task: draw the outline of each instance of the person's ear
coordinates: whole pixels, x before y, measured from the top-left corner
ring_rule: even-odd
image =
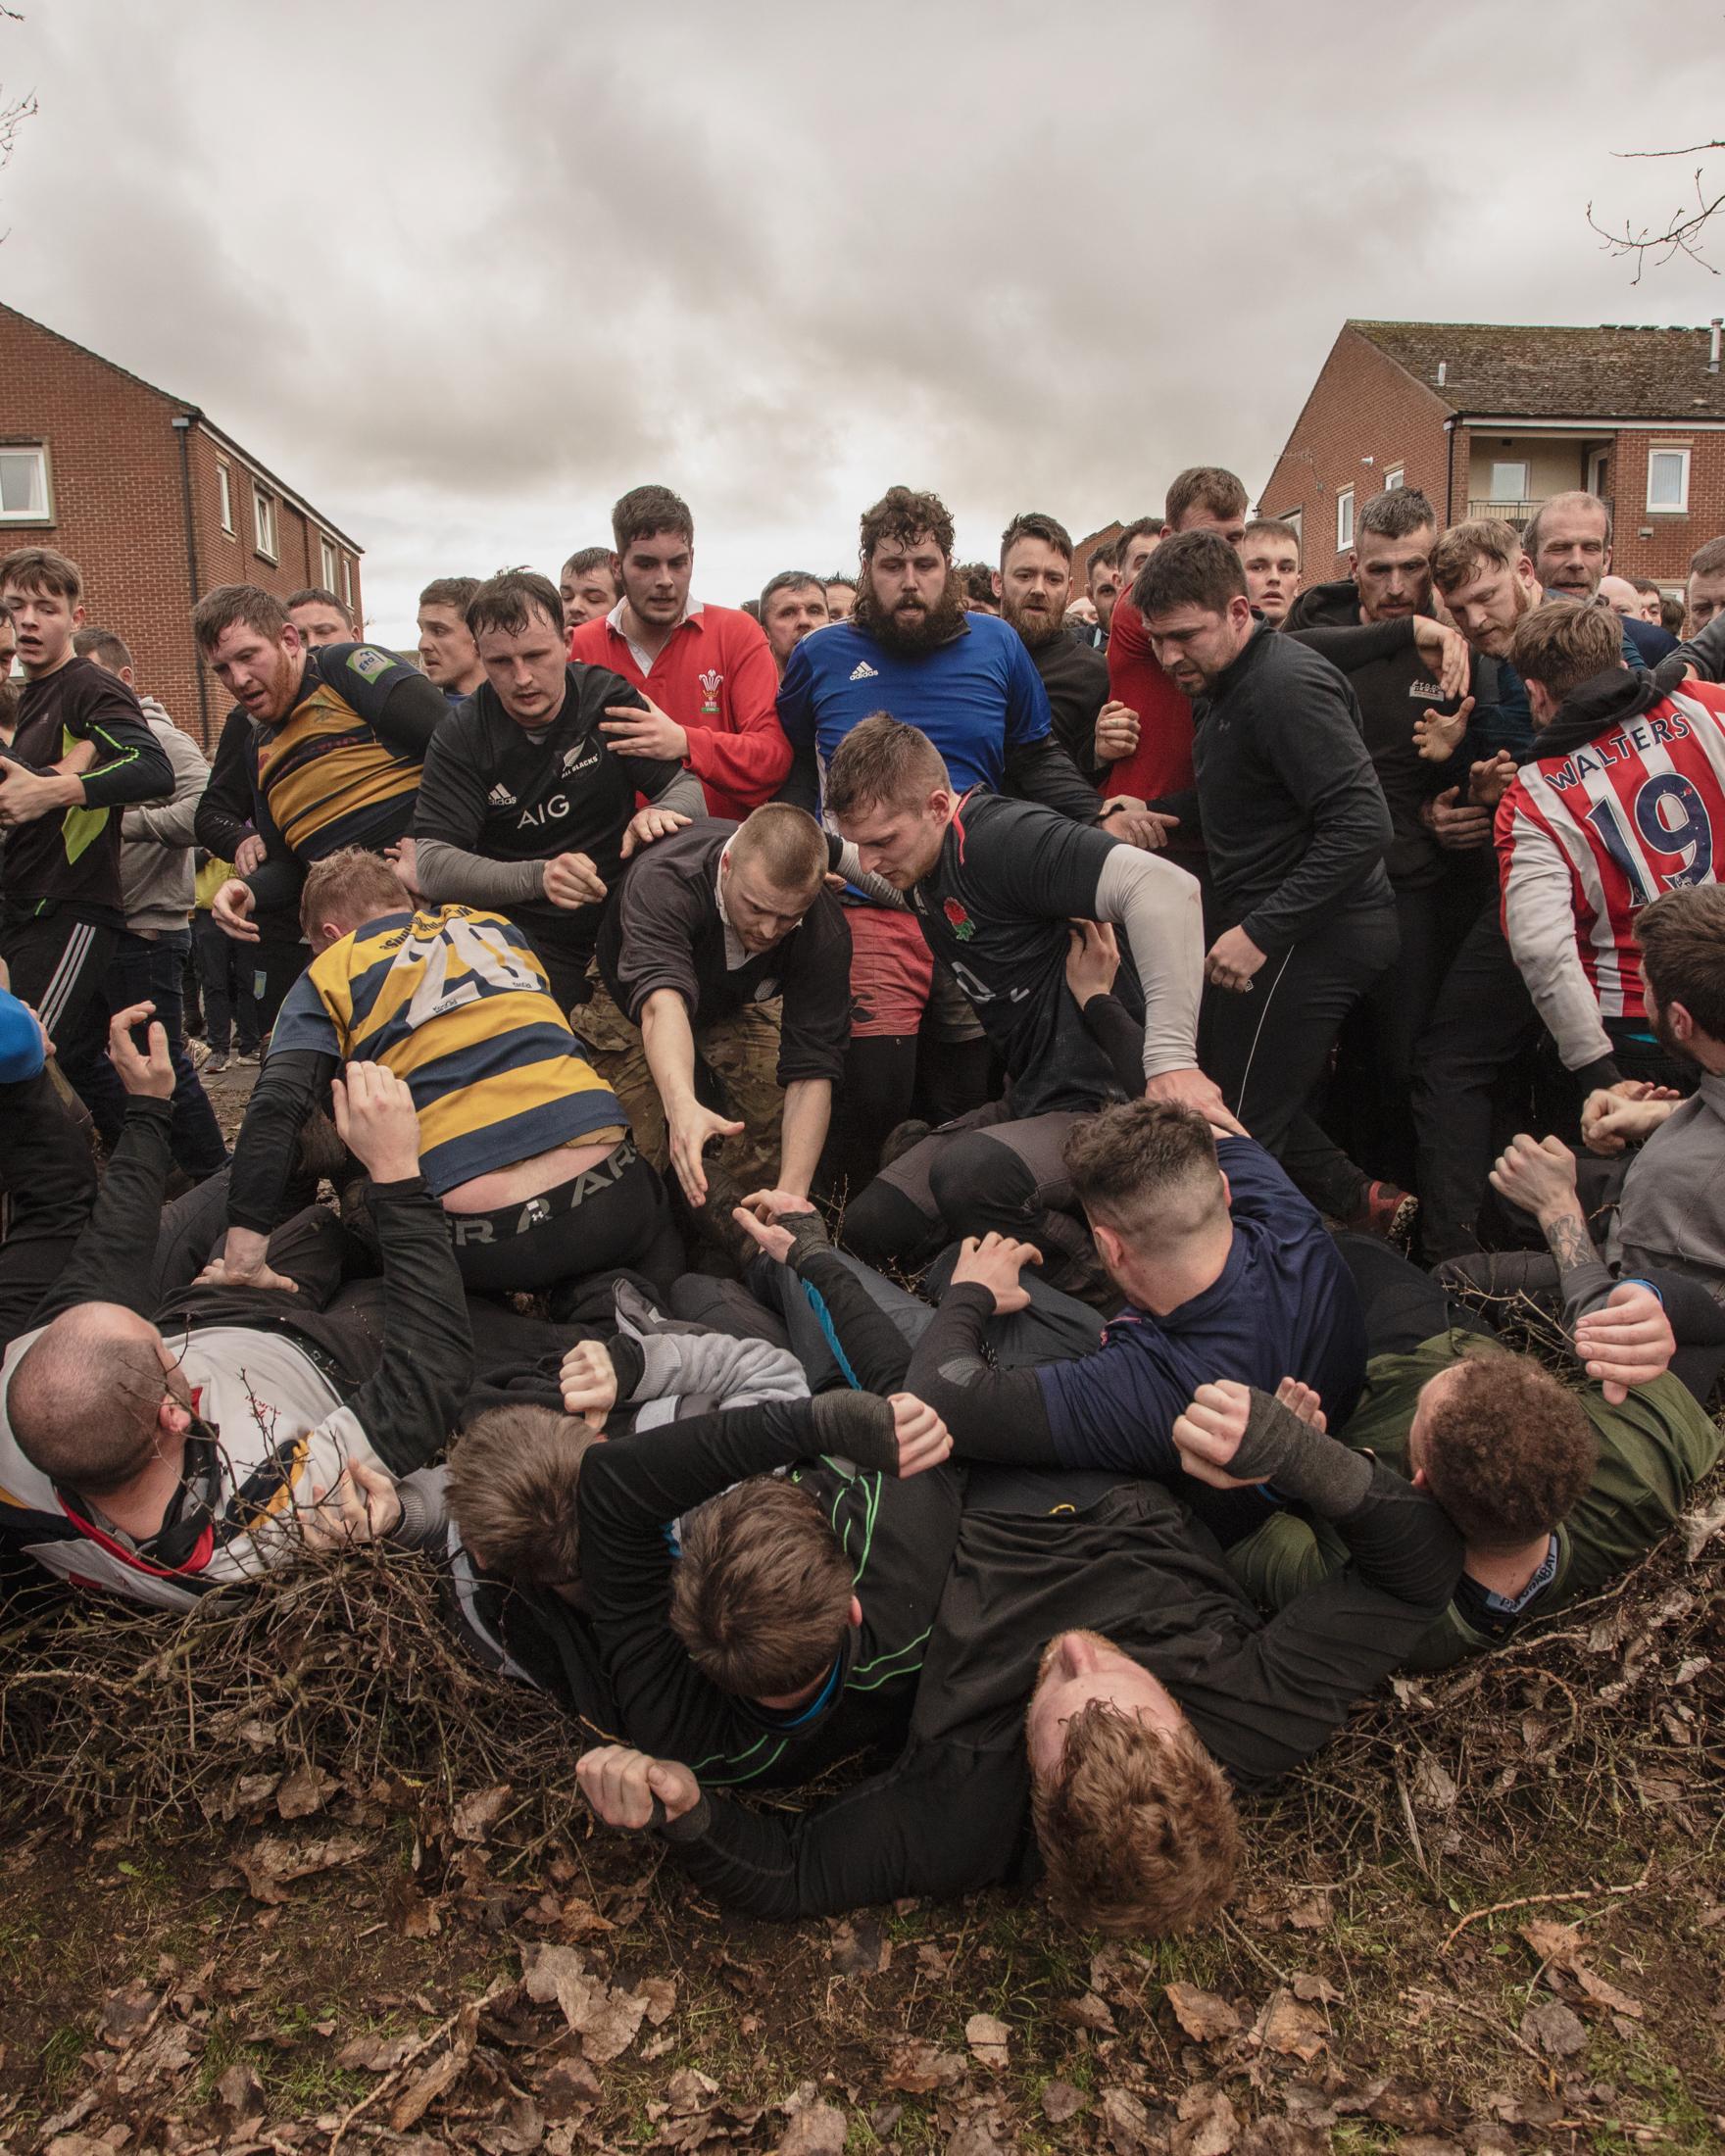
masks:
[[[1225,1171],[1219,1170],[1224,1206],[1231,1210],[1231,1186]]]
[[[1674,1001],[1665,1006],[1665,1018],[1674,1036],[1680,1041],[1687,1042],[1694,1037],[1696,1027],[1692,1015],[1681,1003]]]
[[[1349,575],[1351,579],[1357,580],[1359,559],[1356,550],[1351,550],[1349,558]]]
[[[191,1424],[191,1416],[188,1410],[165,1393],[157,1410],[156,1425],[159,1432],[176,1441],[181,1440]]]
[[[1414,1473],[1411,1479],[1412,1485],[1415,1489],[1425,1490],[1429,1488],[1425,1467],[1420,1467]]]
[[[1105,1263],[1112,1271],[1116,1270],[1122,1259],[1124,1248],[1122,1239],[1114,1229],[1105,1224],[1091,1222],[1092,1233]]]
[[[290,618],[283,628],[280,641],[284,650],[291,656],[301,651],[304,646],[299,627]]]
[[[854,1593],[850,1600],[847,1618],[847,1625],[852,1628],[859,1628],[863,1620],[863,1612],[859,1599]]]
[[[991,583],[993,592],[996,598],[1000,599],[1003,594],[1003,584],[1002,573],[998,568],[991,572]]]

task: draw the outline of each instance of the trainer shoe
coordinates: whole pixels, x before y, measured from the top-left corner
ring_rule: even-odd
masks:
[[[258,1065],[261,1060],[261,1053],[257,1050],[240,1050],[234,1058],[237,1063],[247,1065]]]
[[[221,1075],[226,1072],[229,1066],[229,1058],[226,1054],[217,1053],[209,1055],[202,1063],[202,1073],[207,1076]]]
[[[1419,1207],[1419,1199],[1389,1182],[1372,1181],[1366,1187],[1364,1207],[1345,1224],[1352,1230],[1374,1234],[1393,1244],[1405,1249],[1411,1238]]]

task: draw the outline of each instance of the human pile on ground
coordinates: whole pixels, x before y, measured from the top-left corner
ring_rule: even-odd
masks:
[[[1248,515],[1239,480],[1203,466],[1087,570],[1087,605],[1071,619],[1072,542],[1053,517],[1015,516],[985,594],[937,497],[895,487],[862,518],[858,580],[779,573],[749,615],[692,600],[693,520],[668,489],[637,488],[556,584],[526,569],[426,585],[419,668],[363,640],[334,595],[218,586],[192,615],[200,651],[234,698],[210,762],[135,686],[121,635],[88,625],[76,565],[42,548],[0,559],[0,605],[25,674],[1,769],[0,1540],[14,1572],[179,1610],[359,1541],[429,1553],[466,1647],[594,1733],[578,1784],[601,1821],[660,1839],[704,1892],[780,1920],[1047,1874],[1075,1921],[1149,1936],[1210,1923],[1242,1881],[1236,1803],[1316,1753],[1381,1679],[1500,1645],[1618,1575],[1660,1541],[1721,1446],[1706,1405],[1725,1359],[1725,898],[1712,873],[1725,807],[1725,541],[1697,554],[1685,645],[1609,605],[1607,506],[1559,495],[1527,527],[1437,521],[1405,488],[1362,509],[1349,579],[1301,592],[1299,533]],[[185,1048],[180,1000],[194,918],[207,1009],[264,1056],[231,1154]],[[877,1770],[800,1814],[748,1803],[867,1753]],[[1509,1294],[1547,1313],[1562,1356],[1516,1353],[1490,1320]]]

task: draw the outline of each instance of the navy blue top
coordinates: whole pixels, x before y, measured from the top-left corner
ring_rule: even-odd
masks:
[[[1234,1238],[1224,1271],[1212,1286],[1163,1318],[1131,1307],[1105,1329],[1101,1350],[1083,1360],[1046,1365],[1037,1370],[1056,1448],[1063,1466],[1104,1468],[1134,1476],[1167,1477],[1180,1471],[1171,1429],[1201,1384],[1226,1378],[1273,1392],[1287,1375],[1317,1390],[1332,1431],[1351,1415],[1364,1381],[1367,1344],[1359,1294],[1334,1241],[1279,1164],[1252,1139],[1219,1137],[1217,1158],[1230,1186]]]

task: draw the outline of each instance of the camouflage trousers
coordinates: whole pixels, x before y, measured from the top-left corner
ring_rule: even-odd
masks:
[[[777,1082],[782,999],[748,1005],[710,1024],[695,1021],[696,1092],[703,1104],[745,1126],[743,1135],[725,1139],[716,1159],[706,1163],[710,1184],[719,1178],[736,1186],[739,1195],[774,1186],[779,1171],[784,1095]],[[638,1152],[668,1178],[670,1174],[668,1133],[665,1109],[647,1060],[641,1032],[621,1011],[594,970],[592,1001],[570,1012],[570,1025],[589,1049],[591,1061],[625,1108]]]

